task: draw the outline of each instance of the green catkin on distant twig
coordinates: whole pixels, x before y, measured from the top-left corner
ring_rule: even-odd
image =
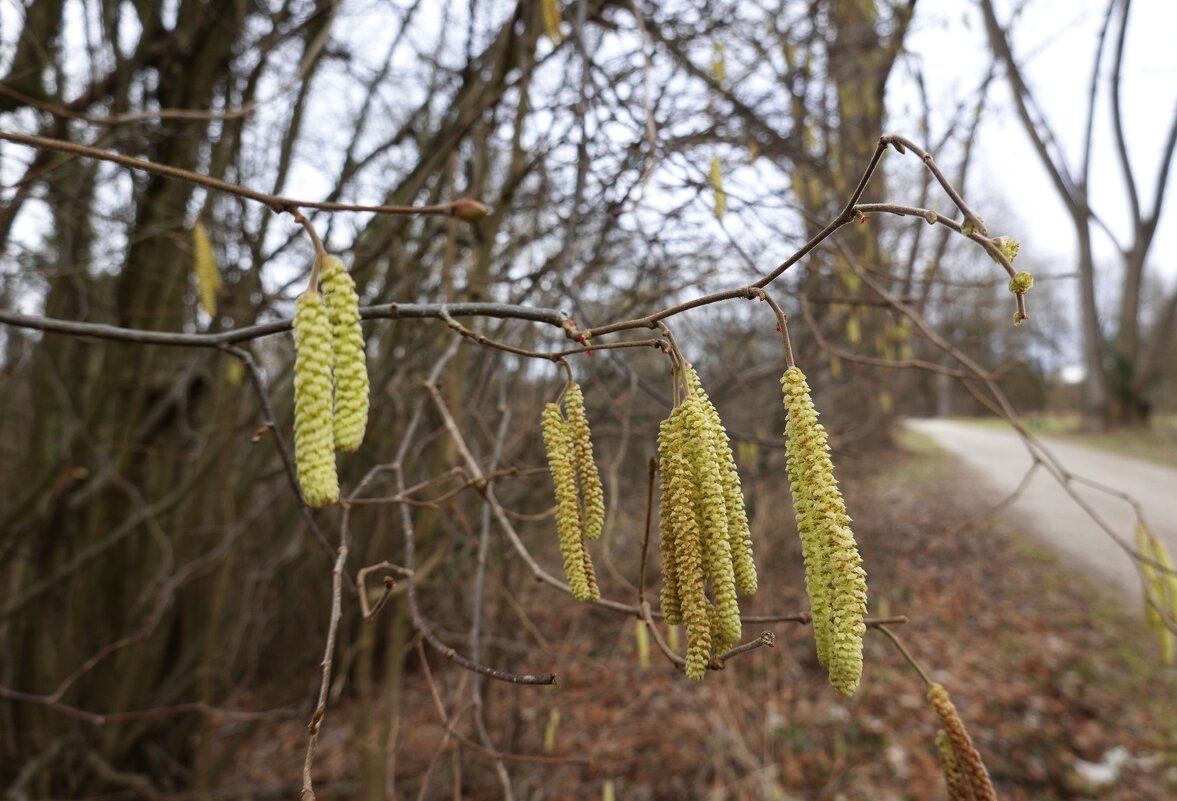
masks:
[[[568,422],[573,440],[575,464],[583,501],[583,512],[584,536],[590,540],[599,539],[603,529],[605,514],[605,505],[602,484],[594,458],[593,449],[582,390],[576,383],[569,383],[564,399]]]
[[[209,235],[202,223],[197,222],[192,230],[194,259],[193,270],[197,283],[198,297],[201,306],[210,317],[215,317],[217,310],[217,296],[222,286],[222,281]]]
[[[331,324],[334,378],[334,440],[336,449],[346,452],[356,451],[362,442],[366,429],[369,407],[369,379],[366,365],[365,344],[360,323],[359,300],[354,281],[340,260],[333,256],[324,256],[322,266],[322,283],[328,316]]]
[[[710,180],[713,191],[715,204],[714,213],[718,220],[722,221],[726,210],[726,193],[723,187],[723,177],[721,161],[718,156],[714,156],[711,161],[710,168]]]
[[[961,770],[966,779],[976,801],[998,801],[987,770],[945,688],[935,682],[929,686],[927,694],[947,734]]]
[[[295,405],[295,458],[299,485],[308,505],[319,508],[339,500],[339,487],[335,461],[332,418],[331,329],[322,296],[312,289],[297,298],[293,328],[296,350],[294,377]]]
[[[862,673],[862,639],[865,632],[866,594],[866,577],[834,473],[825,429],[818,422],[804,374],[795,366],[782,375],[786,422],[788,472],[805,562],[807,587],[814,619],[813,623],[819,660],[829,671],[831,685],[842,694],[851,695],[857,687]]]

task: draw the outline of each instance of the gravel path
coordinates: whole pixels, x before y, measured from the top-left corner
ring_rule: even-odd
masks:
[[[1053,547],[1069,561],[1120,588],[1131,604],[1139,606],[1141,594],[1136,569],[1124,552],[1044,469],[1040,468],[1010,509],[1026,523],[1026,531]],[[1042,438],[1043,443],[1067,470],[1078,477],[1095,481],[1137,498],[1150,530],[1165,542],[1171,554],[1177,554],[1177,469],[1064,441]],[[1016,488],[1033,461],[1020,437],[1012,430],[937,419],[919,419],[906,421],[911,430],[930,436],[943,448],[960,459],[977,474],[980,481],[976,489],[986,500],[999,501]],[[1079,483],[1072,483],[1078,493],[1126,542],[1133,543],[1135,516],[1125,501]]]

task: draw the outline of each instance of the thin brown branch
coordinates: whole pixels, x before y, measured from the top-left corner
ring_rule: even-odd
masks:
[[[31,147],[114,163],[132,169],[186,182],[263,204],[276,213],[289,212],[300,209],[311,209],[323,211],[371,213],[385,215],[413,215],[454,216],[468,199],[460,199],[452,203],[428,206],[372,205],[302,200],[266,193],[176,167],[152,162],[66,141],[0,130],[0,139]]]

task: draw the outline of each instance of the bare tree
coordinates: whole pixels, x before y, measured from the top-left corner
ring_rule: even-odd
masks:
[[[1084,418],[1087,426],[1102,428],[1148,424],[1150,404],[1148,396],[1163,367],[1162,355],[1177,322],[1177,289],[1164,299],[1150,329],[1141,315],[1141,292],[1145,284],[1148,262],[1167,192],[1177,139],[1177,109],[1173,116],[1156,163],[1152,198],[1142,198],[1130,157],[1122,106],[1123,70],[1132,0],[1108,0],[1098,38],[1090,81],[1081,153],[1077,165],[1068,165],[1059,136],[1044,115],[1013,52],[1006,26],[998,19],[992,0],[982,0],[981,5],[991,45],[1005,72],[1017,110],[1018,117],[1074,226],[1078,253],[1079,305],[1086,376],[1084,382]],[[1111,129],[1131,227],[1128,241],[1121,241],[1104,221],[1088,193],[1098,101],[1104,92],[1109,97]],[[1097,297],[1093,237],[1097,231],[1111,239],[1120,255],[1119,308],[1113,309]]]

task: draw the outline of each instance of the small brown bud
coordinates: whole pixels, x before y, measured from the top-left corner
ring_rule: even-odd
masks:
[[[487,216],[488,212],[488,208],[482,203],[476,200],[468,198],[463,198],[456,201],[452,204],[452,214],[460,219],[471,222],[479,220]]]

